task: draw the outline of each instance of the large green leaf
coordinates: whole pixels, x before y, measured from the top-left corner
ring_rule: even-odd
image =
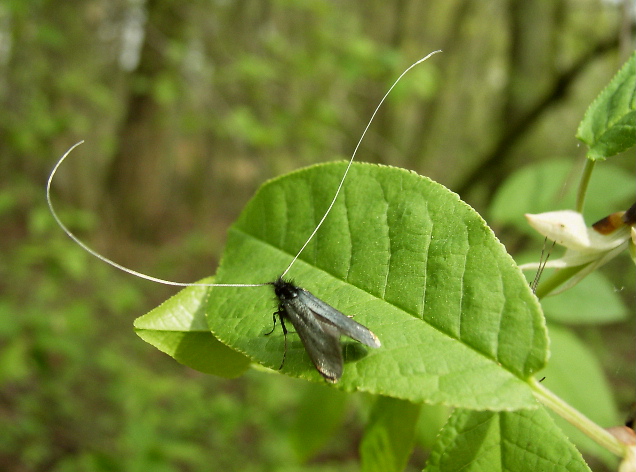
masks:
[[[369,349],[353,341],[345,344],[345,372],[338,386],[346,391],[359,390],[411,400],[476,408],[505,409],[536,407],[536,403],[525,380],[544,366],[547,355],[547,336],[541,309],[519,269],[479,215],[450,191],[426,178],[402,169],[355,163],[330,216],[289,273],[297,284],[374,331],[383,343],[380,349]],[[260,283],[273,281],[285,269],[326,210],[345,168],[342,162],[311,167],[265,183],[230,230],[227,245],[215,280],[219,283]],[[257,287],[214,287],[209,293],[206,309],[209,326],[219,340],[261,364],[277,370],[283,357],[284,341],[280,329],[268,337],[277,303],[271,286]],[[322,382],[297,337],[291,333],[283,373]]]
[[[431,453],[425,472],[481,472],[486,470],[490,472],[502,472],[506,471],[525,472],[547,471],[554,472],[590,472],[581,455],[551,419],[544,408],[533,410],[524,410],[513,412],[479,412],[458,409],[454,411],[439,437],[438,442]]]
[[[636,53],[634,53],[626,63],[588,108],[577,132],[577,138],[587,144],[589,148],[587,155],[588,159],[604,159],[626,150],[634,146],[636,139]]]

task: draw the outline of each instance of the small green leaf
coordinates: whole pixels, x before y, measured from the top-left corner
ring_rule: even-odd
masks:
[[[415,439],[416,427],[419,414],[420,406],[406,401],[381,396],[376,399],[360,448],[361,460],[361,471],[366,472],[399,472],[404,470],[410,456]]]
[[[240,376],[249,366],[249,359],[226,346],[220,342],[214,337],[207,326],[204,313],[201,305],[208,292],[208,288],[195,286],[184,289],[153,310],[135,320],[134,325],[136,333],[145,341],[171,356],[179,362],[201,372],[217,375],[223,377],[232,378]],[[214,282],[212,278],[201,280],[200,283],[209,283]]]
[[[347,391],[360,390],[409,400],[490,409],[532,408],[538,406],[525,380],[543,367],[547,356],[547,336],[542,313],[521,272],[480,216],[448,189],[424,177],[401,169],[354,163],[341,194],[326,221],[289,273],[296,283],[372,330],[383,343],[380,349],[367,349],[354,341],[345,345],[345,373],[337,386]],[[323,215],[344,172],[345,163],[333,163],[304,169],[264,184],[230,230],[227,245],[215,280],[220,283],[269,283],[281,274]],[[283,357],[284,339],[280,329],[268,336],[277,304],[271,287],[213,287],[205,307],[211,331],[224,343],[264,365],[277,370]],[[290,333],[283,373],[322,382],[296,335]]]
[[[430,450],[437,440],[437,436],[442,428],[446,423],[453,409],[444,405],[438,405],[422,404],[417,427],[417,445],[421,447],[425,450]]]
[[[624,151],[634,146],[636,139],[636,53],[634,53],[626,63],[588,108],[577,132],[577,138],[589,146],[587,158],[594,160],[607,158]]]
[[[441,433],[437,444],[431,453],[425,472],[482,472],[486,470],[490,472],[510,471],[523,472],[547,471],[554,472],[591,472],[580,454],[555,424],[544,408],[532,410],[521,410],[513,412],[481,412],[456,409]]]

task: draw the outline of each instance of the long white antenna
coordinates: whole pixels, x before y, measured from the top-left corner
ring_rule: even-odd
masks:
[[[55,211],[52,203],[50,194],[51,184],[54,176],[60,166],[70,153],[85,141],[80,141],[71,147],[58,161],[51,172],[47,181],[46,194],[47,202],[52,215],[57,223],[68,236],[86,251],[100,260],[110,265],[134,276],[161,284],[184,287],[193,286],[220,287],[258,287],[272,284],[272,282],[256,284],[223,284],[185,283],[175,282],[154,277],[138,272],[123,266],[109,259],[90,248],[71,232],[62,222]],[[410,65],[394,82],[385,94],[375,109],[358,142],[352,154],[332,201],[318,224],[281,276],[284,277],[316,234],[326,219],[337,199],[362,141],[380,108],[389,94],[406,73],[435,54],[442,51],[437,49]]]
[[[419,64],[425,61],[433,55],[441,52],[441,50],[437,50],[430,53],[425,57],[420,59],[408,67],[394,82],[385,94],[374,111],[359,140],[352,154],[336,192],[328,208],[314,230],[281,276],[282,278],[286,275],[300,255],[313,238],[327,217],[335,203],[343,186],[344,182],[359,148],[371,124],[383,103],[393,89],[406,73]]]
[[[89,247],[71,232],[63,223],[55,211],[51,201],[50,192],[51,184],[54,176],[59,167],[69,154],[84,141],[80,141],[74,145],[61,157],[52,170],[47,182],[46,193],[47,202],[51,213],[58,224],[68,236],[87,252],[104,262],[108,263],[112,266],[130,274],[151,281],[167,285],[186,287],[187,286],[216,286],[239,287],[253,287],[262,286],[268,284],[213,284],[191,283],[183,283],[175,282],[154,277],[138,272],[123,266],[101,255]]]

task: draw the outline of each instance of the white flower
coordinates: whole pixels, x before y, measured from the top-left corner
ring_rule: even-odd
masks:
[[[549,292],[550,296],[559,293],[575,285],[588,274],[606,263],[628,247],[631,243],[633,253],[633,247],[636,242],[636,233],[633,222],[625,218],[627,214],[633,214],[633,206],[630,211],[612,214],[591,226],[587,227],[581,214],[575,211],[567,210],[525,215],[530,225],[541,234],[565,247],[566,251],[562,258],[545,262],[545,268],[565,269],[571,267],[574,271],[574,275],[561,285]],[[537,269],[544,265],[539,262],[521,265],[521,270],[527,270]]]

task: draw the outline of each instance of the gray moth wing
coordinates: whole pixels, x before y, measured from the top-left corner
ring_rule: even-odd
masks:
[[[376,335],[367,328],[334,308],[304,289],[298,288],[298,298],[302,304],[308,307],[320,321],[332,326],[341,334],[349,337],[370,347],[378,348],[382,345]]]
[[[278,310],[274,315],[274,319],[278,314],[285,337],[287,333],[284,318],[292,323],[315,367],[327,381],[334,383],[340,379],[343,369],[343,363],[341,347],[339,339],[340,335],[345,335],[371,347],[380,347],[380,341],[369,329],[353,320],[307,291],[281,278],[272,283],[279,302]]]
[[[300,338],[302,343],[312,362],[316,368],[327,381],[334,383],[340,379],[343,371],[343,361],[338,331],[333,326],[320,322],[314,312],[296,298],[281,303],[281,307],[284,311],[284,316],[291,322]]]

